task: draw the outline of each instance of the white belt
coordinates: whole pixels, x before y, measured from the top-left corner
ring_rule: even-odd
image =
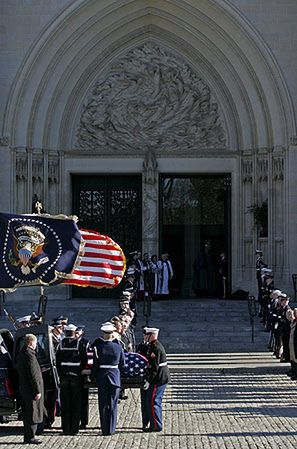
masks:
[[[110,368],[114,368],[114,369],[118,368],[118,365],[99,365],[99,368],[105,368],[109,369]]]
[[[162,362],[164,363],[160,363],[159,366],[160,367],[167,366],[167,362]]]
[[[80,362],[61,362],[61,365],[68,366],[80,366]]]

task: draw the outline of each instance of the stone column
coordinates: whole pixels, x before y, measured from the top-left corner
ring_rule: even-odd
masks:
[[[286,280],[290,289],[289,292],[293,295],[291,274],[297,273],[297,250],[296,252],[297,244],[297,179],[296,175],[297,159],[297,136],[292,136],[286,157],[285,172],[285,176],[284,180],[287,200],[287,219],[285,224],[286,228],[285,237],[286,237],[285,252],[285,258],[288,262],[288,270]]]
[[[241,165],[241,183],[242,192],[241,203],[242,225],[243,248],[242,261],[241,265],[242,267],[242,273],[243,285],[250,279],[254,270],[254,251],[253,228],[252,215],[247,212],[253,201],[254,194],[253,185],[254,160],[252,151],[247,150],[242,154]]]
[[[0,154],[2,170],[0,180],[0,191],[5,193],[5,195],[2,193],[0,200],[0,210],[4,212],[4,211],[9,212],[11,211],[11,200],[12,196],[11,193],[12,189],[11,174],[12,174],[11,167],[11,157],[9,143],[9,138],[6,136],[0,136]]]
[[[143,176],[142,180],[143,196],[143,252],[147,252],[150,256],[153,254],[158,254],[159,235],[158,224],[158,177],[156,156],[153,150],[149,148],[146,152],[143,167]]]

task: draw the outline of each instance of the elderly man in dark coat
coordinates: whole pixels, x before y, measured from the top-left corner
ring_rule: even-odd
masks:
[[[24,443],[35,444],[40,444],[41,442],[35,438],[37,428],[37,424],[43,422],[44,400],[44,389],[41,369],[37,359],[35,351],[37,344],[37,339],[35,335],[31,334],[27,334],[25,337],[25,344],[19,354],[17,361],[17,369],[19,377],[19,391],[20,395],[24,426]]]

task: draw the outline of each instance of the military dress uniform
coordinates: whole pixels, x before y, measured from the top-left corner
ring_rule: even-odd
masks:
[[[161,431],[163,427],[162,410],[162,401],[166,386],[170,379],[170,375],[167,363],[167,359],[165,350],[162,344],[157,339],[148,344],[148,346],[143,345],[145,352],[143,355],[148,359],[149,365],[147,373],[147,383],[145,386],[146,389],[141,389],[141,406],[143,431],[148,432],[157,432]],[[158,330],[154,328],[145,328],[146,335],[152,331]]]
[[[282,307],[281,306],[280,315],[280,334],[283,347],[283,351],[281,359],[282,362],[290,362],[290,351],[289,347],[290,333],[290,322],[287,318],[287,311],[291,309],[289,305],[288,304]]]
[[[82,394],[81,407],[80,428],[84,430],[87,426],[89,421],[89,389],[85,387],[84,382],[82,382]],[[79,341],[82,345],[86,354],[90,351],[90,344],[89,340],[82,336],[82,337],[79,338]]]
[[[117,418],[117,411],[121,382],[120,372],[124,369],[125,359],[123,350],[121,345],[116,341],[99,338],[94,342],[94,359],[92,373],[92,378],[96,379],[98,387],[98,396],[99,412],[102,434],[105,435],[111,435],[115,433]]]
[[[262,284],[261,271],[262,269],[267,267],[267,266],[264,262],[262,256],[262,251],[260,250],[256,250],[257,259],[256,260],[256,275],[258,290],[258,303],[259,301],[261,307],[259,312],[259,316],[262,316],[262,288],[261,290]]]
[[[74,435],[78,433],[81,412],[82,390],[83,377],[82,376],[82,370],[87,364],[87,356],[84,346],[74,337],[67,337],[67,336],[62,339],[60,344],[57,349],[56,358],[57,367],[60,378],[61,419],[63,433],[69,435]],[[66,330],[73,325],[68,325],[65,330]]]

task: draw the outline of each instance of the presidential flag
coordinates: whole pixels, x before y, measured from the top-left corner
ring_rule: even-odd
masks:
[[[106,235],[101,234],[95,231],[80,229],[83,246],[83,253],[79,256],[77,265],[70,276],[63,283],[82,287],[107,288],[115,288],[120,282],[124,275],[126,267],[126,260],[123,252],[119,245]]]
[[[79,253],[81,241],[81,235],[76,224],[77,217],[41,215],[34,214],[30,215],[21,215],[0,213],[0,289],[10,291],[22,286],[41,285],[49,285],[55,283],[61,283],[73,270]]]

